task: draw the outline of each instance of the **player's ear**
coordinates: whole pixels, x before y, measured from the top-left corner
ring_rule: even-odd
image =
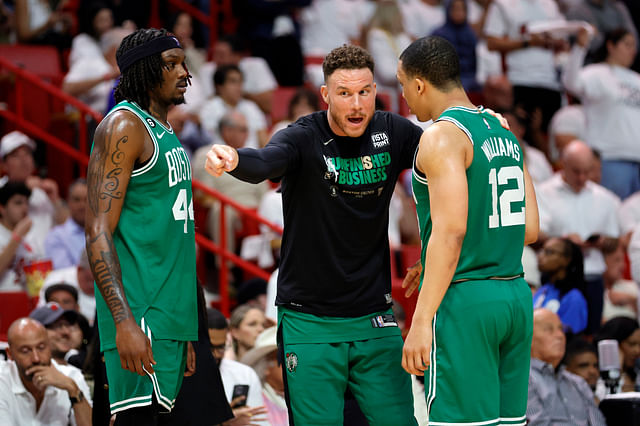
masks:
[[[328,96],[328,89],[326,85],[322,85],[320,89],[320,92],[324,102],[327,104],[329,103]]]
[[[418,94],[420,95],[425,92],[426,86],[425,82],[423,79],[416,77],[415,79],[416,89]]]

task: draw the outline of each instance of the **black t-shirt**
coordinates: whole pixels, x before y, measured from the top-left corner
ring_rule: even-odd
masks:
[[[404,118],[387,112],[376,112],[363,135],[357,138],[335,136],[329,126],[325,111],[306,116],[275,135],[263,150],[262,162],[271,165],[271,172],[261,178],[282,178],[284,228],[276,304],[299,311],[323,316],[353,317],[366,315],[389,308],[391,302],[391,289],[388,232],[389,205],[400,171],[411,167],[422,130]],[[240,150],[240,163],[233,175],[248,180],[256,181],[255,171],[249,150]],[[246,177],[253,173],[253,178]]]

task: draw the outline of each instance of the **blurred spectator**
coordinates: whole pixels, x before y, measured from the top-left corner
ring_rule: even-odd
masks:
[[[248,56],[238,37],[234,35],[227,35],[219,38],[213,48],[212,61],[203,64],[199,72],[199,77],[202,84],[205,98],[214,96],[213,76],[217,67],[225,65],[237,65],[243,74],[243,96],[256,103],[265,114],[271,113],[274,91],[278,85],[274,76],[264,58],[252,56]]]
[[[233,346],[233,353],[236,359],[241,360],[245,353],[254,346],[257,336],[264,330],[265,318],[264,313],[261,309],[246,305],[240,305],[234,309],[231,315],[229,323]]]
[[[546,309],[535,309],[534,313],[528,402],[526,411],[527,417],[527,424],[532,426],[553,424],[562,425],[573,425],[606,426],[604,417],[595,404],[593,394],[585,380],[581,377],[567,371],[560,363],[565,353],[565,337],[560,320],[556,314]]]
[[[122,40],[132,31],[118,27],[105,31],[100,38],[101,56],[89,55],[79,58],[71,64],[69,71],[63,79],[62,90],[80,100],[99,113],[105,113],[107,108],[115,80],[120,74],[115,58],[117,49]]]
[[[206,61],[206,53],[201,49],[197,48],[193,38],[194,32],[194,26],[193,19],[189,13],[183,12],[179,12],[173,17],[171,25],[169,25],[170,30],[178,39],[185,52],[187,65],[191,74],[198,75],[202,66]]]
[[[69,267],[77,264],[83,251],[85,250],[85,241],[84,226],[87,197],[87,183],[85,179],[81,178],[72,183],[68,189],[67,205],[70,213],[69,217],[63,224],[55,226],[50,230],[45,240],[45,255],[52,260],[54,269],[59,269]]]
[[[254,347],[246,353],[241,361],[253,368],[256,372],[262,384],[262,395],[265,406],[267,410],[267,416],[269,424],[273,426],[285,426],[289,424],[287,407],[284,395],[285,390],[284,385],[282,367],[279,362],[277,354],[278,348],[276,338],[277,327],[273,326],[263,331],[257,338]]]
[[[69,267],[52,271],[48,274],[40,291],[38,306],[43,306],[46,300],[46,292],[49,287],[59,283],[65,283],[77,289],[79,310],[78,311],[93,325],[95,315],[96,303],[94,293],[94,281],[86,252],[86,250],[82,250],[80,257],[76,266]]]
[[[200,147],[194,154],[193,163],[194,177],[210,187],[233,199],[247,208],[256,209],[265,193],[269,190],[268,182],[262,182],[258,184],[252,184],[241,181],[228,174],[224,174],[218,178],[214,178],[205,171],[204,167],[210,146]],[[223,115],[219,122],[221,141],[236,149],[247,146],[248,130],[249,126],[248,121],[242,113],[238,111],[230,110]],[[195,195],[200,198],[203,205],[209,209],[208,218],[208,230],[213,240],[219,242],[221,233],[219,216],[220,204],[217,200],[198,191]],[[242,218],[235,209],[227,208],[226,213],[226,226],[225,231],[227,236],[228,250],[235,251],[236,246],[235,233],[243,230]]]
[[[322,58],[334,48],[346,44],[360,44],[361,31],[373,12],[375,6],[374,2],[369,2],[365,0],[313,0],[309,6],[303,9],[300,14],[302,38],[302,49],[305,58]],[[325,83],[320,61],[316,63],[306,63],[305,68],[306,78],[312,86],[318,88]]]
[[[538,264],[543,285],[533,295],[533,308],[545,308],[558,315],[561,320],[565,330],[576,334],[581,332],[587,327],[588,309],[584,293],[585,289],[581,248],[566,238],[551,238],[545,242],[538,255]]]
[[[598,355],[596,347],[592,344],[580,338],[575,338],[567,344],[565,357],[563,362],[567,371],[583,378],[589,386],[594,393],[600,376],[599,371]]]
[[[42,325],[33,319],[24,318],[16,320],[8,329],[8,353],[11,360],[6,362],[0,360],[0,422],[9,425],[66,425],[91,426],[92,404],[90,390],[80,370],[72,366],[59,364],[52,358],[47,333]]]
[[[631,278],[637,283],[640,282],[640,223],[637,223],[630,233],[630,238],[628,248],[629,263],[630,263]],[[640,301],[639,303],[638,309],[640,313]]]
[[[219,366],[226,396],[237,420],[240,421],[244,420],[248,423],[237,423],[242,424],[261,422],[262,414],[267,414],[261,396],[261,389],[260,380],[252,368],[244,364],[224,357],[227,338],[229,328],[227,320],[221,312],[212,308],[207,308],[208,328],[212,352]],[[233,398],[233,393],[236,386],[248,386],[244,396]]]
[[[266,307],[267,282],[260,278],[252,278],[239,284],[237,289],[236,298],[239,305],[246,305],[260,309],[264,312]]]
[[[625,317],[616,317],[604,323],[598,334],[594,336],[594,343],[607,339],[615,339],[618,343],[622,370],[617,392],[632,392],[639,390],[639,379],[638,375],[637,362],[640,358],[640,328],[638,322],[633,319]],[[601,399],[609,392],[608,388],[602,383],[600,382],[595,394]]]
[[[548,131],[549,141],[549,157],[554,164],[559,162],[564,149],[568,144],[574,140],[585,140],[587,124],[583,107],[579,104],[572,104],[560,108],[553,116],[549,125]]]
[[[29,317],[39,322],[46,328],[51,348],[51,355],[54,360],[60,364],[67,364],[66,354],[74,348],[74,344],[78,343],[75,339],[77,336],[78,313],[73,310],[65,310],[57,303],[52,301],[41,307],[37,308],[30,313]]]
[[[589,305],[588,331],[593,332],[599,327],[601,320],[603,297],[602,275],[606,268],[599,246],[602,236],[620,237],[620,229],[618,213],[619,199],[611,192],[599,185],[588,180],[593,166],[593,154],[590,148],[582,142],[577,140],[572,142],[564,149],[562,159],[563,170],[547,181],[537,186],[537,193],[540,217],[540,242],[551,236],[566,236],[583,249],[584,257],[584,272],[587,285],[585,294]]]
[[[514,106],[521,106],[531,116],[537,108],[542,114],[542,128],[546,129],[552,116],[561,105],[561,86],[557,76],[554,59],[554,49],[561,45],[560,41],[547,34],[532,33],[528,29],[528,25],[540,21],[559,20],[563,18],[554,0],[495,0],[490,5],[484,29],[489,49],[506,55],[507,75],[514,87]],[[536,146],[545,152],[547,147]]]
[[[200,124],[207,132],[212,141],[218,141],[223,134],[219,131],[221,120],[226,113],[236,110],[244,115],[247,121],[248,131],[245,146],[255,148],[262,147],[268,142],[267,135],[267,122],[264,114],[255,103],[242,97],[242,88],[244,77],[238,66],[234,65],[226,65],[217,68],[213,78],[216,96],[205,103],[199,113]]]
[[[620,28],[626,29],[638,41],[638,34],[628,9],[622,1],[612,0],[581,0],[583,1],[577,2],[568,9],[566,13],[567,19],[585,21],[594,26],[596,30],[588,48],[589,52],[587,62],[595,62],[598,49],[602,48],[605,41],[606,34]]]
[[[476,80],[476,47],[478,39],[474,31],[468,21],[468,0],[445,0],[445,9],[446,17],[445,24],[434,31],[433,35],[440,36],[452,43],[456,50],[460,59],[460,76],[465,91],[470,92],[479,92],[481,87]]]
[[[640,189],[640,146],[637,142],[640,135],[640,123],[638,119],[640,83],[640,75],[629,69],[636,55],[637,50],[634,35],[627,30],[621,29],[607,34],[599,54],[595,59],[601,62],[582,67],[589,36],[585,30],[580,31],[576,44],[573,48],[562,80],[568,90],[581,98],[586,118],[586,142],[601,153],[603,159],[602,166],[602,185],[611,190],[623,199]]]
[[[483,91],[484,105],[496,111],[505,111],[513,109],[513,86],[507,77],[503,75],[495,75],[487,78],[483,86]]]
[[[300,27],[296,17],[298,9],[310,5],[312,0],[282,0],[278,1],[266,0],[236,0],[232,2],[234,14],[239,20],[238,33],[246,38],[252,55],[266,59],[280,86],[299,86],[303,84],[303,58],[300,43]]]
[[[35,176],[35,161],[33,155],[36,145],[34,141],[26,135],[18,131],[13,131],[0,138],[0,157],[2,161],[2,168],[5,175],[0,181],[0,186],[9,181],[24,182],[31,191],[29,199],[29,217],[34,221],[28,236],[29,242],[34,250],[39,253],[44,253],[44,241],[49,231],[54,224],[63,223],[67,217],[67,210],[59,195],[58,185],[54,180]]]
[[[78,300],[78,292],[77,288],[62,282],[47,287],[44,300],[47,304],[50,302],[56,302],[64,311],[74,311],[78,313],[75,324],[70,324],[71,344],[71,349],[64,355],[64,360],[70,364],[82,369],[87,355],[87,347],[92,335],[92,330],[86,318],[80,314]]]
[[[603,276],[604,288],[605,288],[604,301],[602,316],[602,322],[605,322],[615,317],[622,316],[636,319],[638,314],[637,309],[639,291],[638,286],[634,281],[623,279],[623,275],[625,267],[625,252],[622,244],[619,239],[611,238],[605,238],[602,244],[602,251],[606,266],[607,267]]]
[[[400,3],[400,5],[404,21],[404,27],[411,37],[415,39],[430,35],[437,28],[441,26],[445,23],[445,9],[442,4],[442,0],[405,0]]]
[[[640,222],[640,190],[625,199],[620,206],[619,213],[621,225],[621,230],[623,237],[623,244],[627,247],[631,236],[631,234],[636,227]]]
[[[61,50],[71,46],[71,27],[73,22],[73,18],[70,13],[61,11],[69,0],[63,0],[57,3],[55,10],[52,10],[50,1],[45,0],[15,0],[15,16],[17,39],[18,43],[25,43],[51,45],[55,46]]]
[[[35,252],[28,240],[27,235],[32,225],[32,220],[28,215],[28,198],[31,193],[24,183],[9,181],[0,188],[0,245],[1,249],[0,256],[0,291],[26,291],[26,277],[23,267],[42,256],[41,252]]]
[[[366,47],[371,54],[375,62],[375,78],[378,94],[388,94],[390,101],[387,110],[398,112],[399,90],[396,75],[398,58],[400,54],[411,42],[411,38],[405,31],[399,6],[396,0],[386,0],[378,2],[372,17],[364,28]]]
[[[71,49],[69,56],[69,67],[71,68],[77,61],[89,58],[94,58],[101,57],[103,54],[100,44],[100,37],[114,26],[112,10],[104,3],[99,1],[93,1],[78,10],[79,20],[78,24],[80,33],[73,38]]]
[[[287,113],[287,117],[281,121],[273,125],[270,132],[270,138],[278,131],[285,128],[290,124],[294,122],[299,118],[319,110],[319,99],[316,91],[304,87],[297,90],[296,92],[289,102]]]

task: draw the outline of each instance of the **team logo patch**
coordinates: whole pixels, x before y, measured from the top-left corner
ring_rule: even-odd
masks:
[[[389,138],[386,132],[379,132],[377,133],[373,133],[371,136],[372,141],[374,149],[375,148],[381,148],[390,144],[389,142]]]
[[[286,353],[286,366],[287,370],[291,373],[295,373],[298,363],[298,359],[297,355],[293,352],[288,352],[290,353]]]
[[[147,123],[148,123],[151,128],[155,128],[156,124],[154,120],[150,118],[146,118]]]

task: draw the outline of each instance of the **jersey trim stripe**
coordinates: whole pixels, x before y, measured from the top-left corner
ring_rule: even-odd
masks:
[[[419,146],[414,153],[412,172],[413,176],[421,183],[425,185],[428,185],[427,179],[417,168],[416,159],[417,161],[417,155],[419,150]]]
[[[110,404],[110,410],[112,414],[128,409],[132,408],[137,407],[147,406],[152,404],[152,395],[147,395],[149,396],[136,397],[116,402],[117,403]]]
[[[165,396],[161,394],[160,388],[157,377],[155,373],[151,374],[145,370],[145,371],[151,379],[158,403],[169,411],[173,410],[175,400],[171,400]],[[152,332],[149,326],[145,322],[144,316],[141,320],[141,327],[143,331],[147,336],[151,346],[153,342],[152,337]]]
[[[168,123],[169,127],[167,128],[163,123],[156,119],[153,119],[153,121],[158,123],[162,128],[171,134],[175,133],[174,132],[170,123]],[[135,102],[129,102],[134,105],[141,110],[143,111],[145,110],[141,107]]]
[[[441,117],[436,120],[436,122],[442,121],[446,121],[450,122],[455,125],[466,134],[472,145],[475,145],[471,134],[467,128],[461,123],[455,119],[451,117]]]
[[[432,323],[432,334],[433,338],[432,347],[430,353],[429,383],[429,391],[427,397],[427,422],[430,424],[434,424],[429,421],[431,406],[436,396],[436,375],[437,371],[436,354],[437,347],[436,336],[436,330],[437,312],[434,316]]]
[[[495,419],[479,422],[429,422],[429,426],[479,426],[500,425],[500,417]]]

